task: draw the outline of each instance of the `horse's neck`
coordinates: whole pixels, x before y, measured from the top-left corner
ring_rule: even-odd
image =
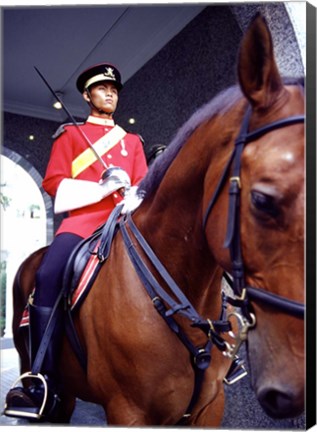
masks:
[[[138,224],[143,234],[183,291],[197,307],[204,309],[208,296],[210,304],[210,295],[219,294],[219,289],[222,271],[209,251],[202,223],[203,216],[202,209],[205,176],[209,165],[206,157],[201,157],[200,149],[194,156],[189,146],[182,150],[173,163],[154,196],[146,199],[136,218]]]

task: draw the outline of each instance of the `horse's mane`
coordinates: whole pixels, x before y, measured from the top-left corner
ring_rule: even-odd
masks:
[[[190,136],[197,128],[197,127],[217,114],[223,114],[231,108],[243,96],[239,86],[235,85],[222,91],[211,100],[197,110],[181,128],[177,132],[174,138],[163,153],[154,161],[145,177],[139,185],[139,191],[143,194],[150,195],[156,191],[169,167]],[[304,88],[304,78],[285,78],[283,81],[285,85],[297,85]]]

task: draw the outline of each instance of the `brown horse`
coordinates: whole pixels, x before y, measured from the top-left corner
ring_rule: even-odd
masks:
[[[257,15],[242,39],[238,62],[239,85],[226,90],[201,109],[184,125],[168,148],[155,162],[140,187],[145,193],[144,200],[131,217],[139,232],[124,218],[113,241],[110,254],[87,297],[74,318],[76,329],[87,356],[87,371],[83,370],[66,337],[63,344],[60,368],[61,381],[64,385],[62,421],[69,421],[77,398],[103,405],[109,425],[175,425],[186,413],[186,425],[217,427],[222,419],[224,404],[223,382],[232,360],[234,348],[226,331],[218,337],[225,343],[212,347],[212,357],[193,405],[187,413],[195,386],[195,372],[188,349],[156,310],[136,268],[131,251],[137,253],[169,295],[174,296],[164,280],[159,266],[157,270],[136,238],[141,233],[187,299],[191,307],[166,307],[175,320],[195,346],[202,347],[218,332],[214,325],[221,317],[222,303],[221,289],[224,270],[232,275],[235,297],[228,301],[244,313],[231,316],[232,325],[242,324],[242,331],[237,338],[243,340],[249,328],[247,347],[255,394],[267,413],[274,417],[294,417],[304,410],[304,323],[302,318],[304,290],[304,94],[302,85],[294,82],[284,83],[280,76],[274,59],[271,35],[264,19]],[[29,371],[25,342],[18,329],[22,312],[33,284],[33,276],[43,251],[32,256],[22,265],[14,289],[15,310],[14,323],[15,342],[22,360],[22,371]],[[208,332],[187,323],[186,311],[194,310],[210,324]],[[130,237],[130,243],[124,239],[125,233]],[[233,173],[229,181],[228,171],[232,169]]]

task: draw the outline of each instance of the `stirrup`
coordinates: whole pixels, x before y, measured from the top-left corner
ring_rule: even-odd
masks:
[[[236,355],[224,379],[223,380],[225,384],[230,385],[234,384],[235,383],[247,375],[248,373],[246,370],[242,360],[237,356]]]
[[[26,372],[19,377],[14,383],[8,393],[15,388],[18,382],[24,379],[29,378],[36,379],[40,380],[43,385],[44,390],[44,394],[42,403],[39,408],[35,406],[33,407],[17,407],[9,408],[5,402],[3,414],[7,416],[14,417],[39,420],[43,418],[43,413],[48,397],[48,386],[46,381],[43,375],[39,373],[35,374],[31,372]]]

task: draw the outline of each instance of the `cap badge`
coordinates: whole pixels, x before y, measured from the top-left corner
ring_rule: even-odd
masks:
[[[111,79],[115,80],[116,79],[114,73],[114,69],[110,67],[106,67],[106,71],[104,72],[104,76]]]

